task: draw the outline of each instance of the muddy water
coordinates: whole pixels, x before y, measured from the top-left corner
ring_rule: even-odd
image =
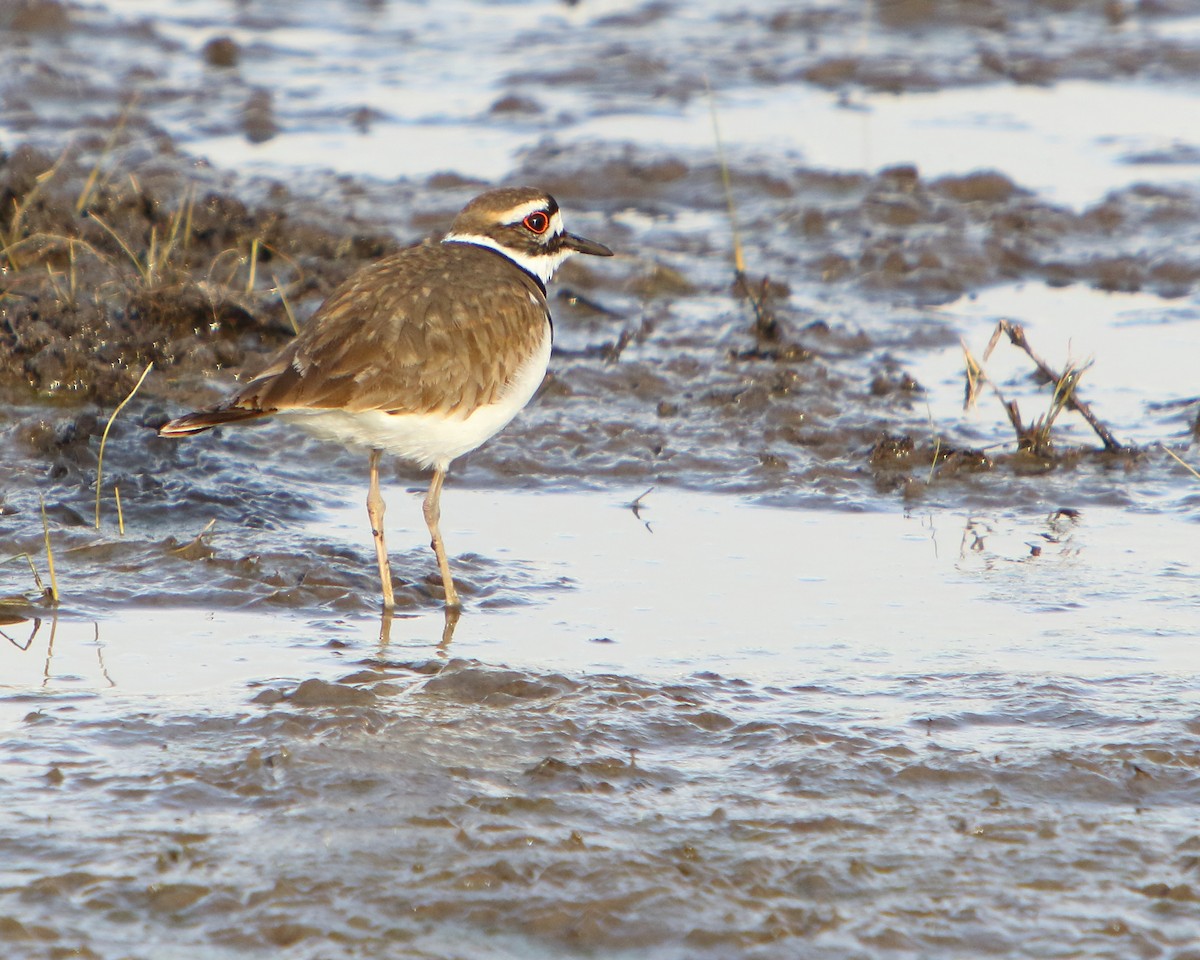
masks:
[[[25,560],[4,562],[0,653],[0,957],[197,957],[1192,957],[1200,941],[1197,809],[1200,485],[1163,447],[1195,465],[1200,300],[1200,18],[1188,5],[858,5],[583,3],[112,3],[83,7],[33,3],[2,13],[4,185],[8,257],[0,332],[0,560],[25,552],[48,580],[39,497],[44,498],[63,603],[47,606]],[[442,520],[468,609],[448,637],[418,509],[422,477],[395,466],[386,479],[399,612],[381,643],[360,455],[321,445],[273,424],[168,444],[146,426],[217,396],[289,335],[285,304],[303,320],[340,276],[391,248],[438,229],[483,183],[542,182],[560,197],[572,228],[618,248],[616,261],[562,271],[552,378],[535,404],[503,435],[456,467]],[[962,343],[981,359],[998,320],[1018,322],[1049,365],[1089,362],[1078,389],[1123,448],[1108,452],[1076,412],[1059,415],[1050,448],[1023,453],[992,387],[963,412]],[[731,286],[731,232],[713,149],[706,79],[714,90],[749,272],[774,283],[761,320]],[[1001,341],[984,363],[990,380],[1029,423],[1051,406],[1026,354]],[[148,279],[145,266],[189,196],[198,198],[187,249]],[[100,531],[92,523],[103,422],[151,359],[156,369],[113,427],[105,450]],[[94,188],[86,221],[75,200]]]
[[[18,955],[38,956],[84,943],[99,956],[267,955],[284,946],[300,956],[641,956],[1054,955],[1065,938],[1089,956],[1157,955],[1193,941],[1197,724],[1194,563],[1128,562],[1130,540],[1186,557],[1191,537],[1173,520],[1138,522],[1118,512],[1027,522],[793,511],[703,494],[651,493],[634,514],[623,496],[456,491],[449,497],[470,586],[482,567],[503,567],[508,583],[499,604],[475,603],[446,647],[435,610],[397,620],[389,645],[377,646],[370,618],[141,606],[46,624],[6,654],[5,749],[4,924]],[[362,539],[359,511],[348,505],[317,518],[322,538],[349,551]]]

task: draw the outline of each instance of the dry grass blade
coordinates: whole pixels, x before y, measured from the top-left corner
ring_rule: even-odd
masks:
[[[1053,425],[1061,413],[1071,402],[1072,395],[1079,379],[1086,367],[1078,368],[1069,364],[1059,379],[1055,383],[1055,387],[1048,411],[1031,425],[1026,436],[1027,446],[1036,454],[1046,456],[1051,455],[1053,446],[1051,432]]]
[[[936,473],[941,449],[942,439],[937,431],[930,405],[926,401],[927,421],[934,442],[929,474],[926,483],[932,483]]]
[[[18,554],[0,561],[0,565],[19,560],[24,559],[28,565],[39,597],[45,597],[47,593],[46,588],[38,572],[31,556],[28,552]],[[12,605],[27,602],[28,598],[21,596],[0,598],[0,605]]]
[[[37,176],[34,185],[19,202],[14,198],[14,211],[4,238],[3,254],[13,270],[21,270],[21,265],[14,256],[14,252],[22,243],[21,231],[25,217],[30,207],[43,188],[56,174],[66,159],[68,150],[64,150],[52,166]]]
[[[1005,330],[1005,320],[997,323],[983,355],[983,363],[987,363]]]
[[[75,205],[75,212],[77,216],[85,210],[98,184],[101,166],[114,149],[117,140],[127,124],[129,116],[137,101],[136,96],[131,99],[122,112],[87,178]]]
[[[731,227],[735,281],[735,286],[750,303],[755,315],[755,331],[761,337],[771,340],[777,339],[779,335],[778,322],[768,304],[770,289],[769,278],[764,278],[758,293],[751,289],[746,273],[745,259],[733,193],[731,176],[720,131],[715,99],[706,75],[705,82],[717,159]]]
[[[293,310],[287,297],[283,287],[276,276],[272,274],[272,281],[274,285],[274,290],[279,296],[286,315],[293,330],[294,334],[299,334],[299,325]]]
[[[168,222],[165,238],[160,242],[157,226],[151,229],[150,245],[146,260],[146,275],[148,285],[152,286],[165,280],[172,267],[172,260],[180,246],[185,252],[190,244],[191,225],[194,200],[194,187],[189,187],[186,199],[171,216]]]
[[[74,299],[68,295],[59,284],[56,274],[50,264],[46,263],[47,280],[54,293],[55,299],[74,307]]]
[[[1198,480],[1200,480],[1200,471],[1193,467],[1170,449],[1163,444],[1160,444],[1161,448],[1171,457],[1193,475]]]
[[[714,97],[706,74],[705,87],[709,103],[712,126],[717,155],[731,226],[735,272],[742,277],[745,273],[745,263],[739,229],[737,223],[736,209],[732,193],[731,178],[722,140]]]
[[[236,248],[226,248],[216,255],[210,262],[205,281],[208,286],[224,289],[232,286],[232,282],[244,260]],[[233,266],[229,273],[223,281],[214,279],[218,265],[230,257],[234,258]]]
[[[95,514],[95,529],[100,529],[102,483],[102,467],[107,438],[112,425],[119,413],[133,397],[137,392],[153,368],[154,364],[150,362],[130,392],[115,409],[107,422],[101,438],[97,466]]]
[[[1055,383],[1055,388],[1047,418],[1048,428],[1065,408],[1072,404],[1077,386],[1082,376],[1091,365],[1090,361],[1080,366],[1069,362],[1062,375]]]
[[[256,238],[252,241],[250,255],[250,262],[247,282],[245,292],[247,296],[252,293],[256,282],[257,273],[258,255],[260,244],[259,238]]]
[[[44,539],[49,575],[51,583],[49,591],[43,593],[51,604],[57,604],[59,596],[55,568],[44,498],[39,494],[40,505]],[[40,578],[37,582],[41,585]]]
[[[976,359],[965,341],[960,341],[964,354],[966,379],[963,408],[964,412],[971,410],[975,405],[984,385],[990,382],[980,362]]]
[[[976,400],[984,385],[989,385],[1001,404],[1014,430],[1019,448],[1029,448],[1029,431],[1024,425],[1017,402],[1013,400],[1007,400],[998,386],[987,375],[982,363],[977,360],[964,342],[963,347],[966,364],[967,381],[964,400],[964,411],[969,410]],[[993,350],[1003,329],[1003,321],[996,328],[985,351],[984,363]]]
[[[93,212],[89,217],[105,230],[118,244],[138,271],[144,283],[148,286],[152,285],[152,274],[148,265],[144,265],[127,243],[101,218]],[[151,242],[153,249],[154,235],[152,230]]]

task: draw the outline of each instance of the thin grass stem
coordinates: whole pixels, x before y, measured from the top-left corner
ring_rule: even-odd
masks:
[[[91,219],[101,226],[118,244],[134,265],[147,286],[153,285],[147,268],[141,262],[137,256],[125,241],[100,217],[92,212]]]
[[[245,291],[246,295],[250,295],[253,291],[255,285],[258,259],[258,254],[260,243],[260,239],[256,238],[252,241],[250,256],[249,274]]]
[[[295,334],[299,335],[299,325],[293,310],[282,286],[275,275],[272,275],[272,280],[275,285],[275,289],[279,296],[289,322]]]
[[[52,604],[57,604],[59,597],[55,568],[44,498],[39,492],[39,497],[44,538],[44,544],[46,552],[49,576],[51,583],[49,594],[49,599]]]
[[[98,156],[87,178],[75,205],[75,215],[81,214],[87,206],[99,180],[101,166],[105,160],[112,152],[120,135],[126,126],[130,114],[137,101],[136,95],[129,102],[121,113],[101,152]]]
[[[740,234],[737,222],[736,209],[732,191],[731,178],[719,126],[718,116],[714,97],[706,74],[705,86],[708,99],[716,151],[731,227],[735,270],[740,277],[745,275],[745,263]]]
[[[112,425],[119,413],[134,396],[154,366],[151,360],[130,392],[117,406],[108,420],[102,435],[98,456],[96,486],[95,519],[95,529],[100,530],[102,482],[102,467],[107,438]]]
[[[1165,452],[1193,475],[1196,479],[1200,480],[1200,471],[1193,467],[1175,453],[1163,444],[1159,444]]]

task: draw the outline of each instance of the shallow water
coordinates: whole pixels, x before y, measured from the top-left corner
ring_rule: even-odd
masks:
[[[1188,6],[857,5],[584,3],[112,3],[40,11],[42,27],[5,29],[0,137],[43,145],[52,160],[73,139],[112,181],[161,185],[164,170],[280,207],[280,216],[408,240],[438,229],[483,180],[545,182],[562,200],[571,228],[618,248],[616,260],[561,276],[551,383],[509,430],[455,468],[444,498],[443,527],[468,609],[449,638],[418,504],[423,477],[389,468],[387,525],[400,606],[383,644],[365,510],[365,460],[271,425],[170,444],[142,424],[219,395],[271,340],[202,369],[162,367],[114,426],[105,455],[101,530],[91,527],[99,428],[120,396],[94,407],[20,391],[0,412],[0,559],[26,551],[46,577],[39,494],[45,498],[63,604],[12,603],[0,648],[0,955],[13,958],[394,957],[1193,957],[1199,939],[1197,862],[1200,486],[1159,444],[1194,462],[1200,244],[1200,21]],[[1094,358],[1078,389],[1134,455],[1012,459],[1013,433],[992,394],[964,415],[960,338],[980,357],[998,318],[1018,320],[1049,364]],[[713,89],[750,271],[787,283],[773,302],[781,331],[755,330],[747,304],[730,293],[730,226],[716,167],[705,79]],[[986,368],[1029,419],[1049,406],[1021,353],[1001,343]],[[1060,449],[1099,444],[1068,412],[1054,430]],[[0,563],[4,595],[35,593],[27,564]],[[933,464],[948,447],[996,460],[978,471]],[[236,42],[234,67],[207,64],[204,44],[222,35]],[[117,533],[112,486],[120,485],[127,531]]]
[[[802,511],[669,491],[613,495],[447,491],[445,525],[468,591],[494,567],[526,584],[467,610],[448,646],[435,610],[398,618],[381,647],[371,618],[150,607],[10,629],[2,655],[3,778],[10,827],[0,842],[0,915],[24,956],[83,943],[105,955],[193,956],[198,948],[254,957],[288,945],[297,956],[465,955],[771,956],[1051,954],[1065,939],[1093,957],[1186,947],[1196,934],[1192,897],[1197,691],[1195,521],[1096,508],[1076,517],[915,515]],[[356,504],[317,519],[321,539],[354,548],[366,530]],[[416,537],[417,503],[391,493],[393,543]],[[431,561],[396,544],[406,563]]]
[[[831,674],[845,679],[847,655],[861,683],[911,667],[949,673],[969,667],[1020,676],[1071,670],[1090,679],[1116,669],[1125,675],[1191,673],[1200,654],[1179,643],[1197,626],[1193,597],[1200,566],[1189,554],[1197,519],[1096,508],[1072,514],[862,513],[783,509],[726,497],[666,490],[588,494],[450,490],[446,497],[446,528],[466,597],[480,593],[480,582],[505,575],[515,583],[476,600],[453,634],[453,655],[525,669],[569,673],[622,672],[663,682],[710,671],[764,684]],[[296,651],[308,651],[300,664],[342,661],[341,645],[377,639],[378,625],[365,616],[314,618],[303,608],[270,618],[254,612],[167,604],[172,579],[162,578],[157,603],[77,612],[41,624],[26,650],[14,641],[6,650],[5,675],[32,685],[96,692],[111,686],[138,696],[189,694],[239,686],[292,662]],[[390,534],[399,577],[423,578],[430,573],[417,498],[391,492]],[[393,624],[386,649],[392,655],[437,656],[444,619],[439,609],[403,612]],[[356,551],[369,541],[365,513],[357,503],[327,512],[306,531],[337,550]],[[210,534],[211,556],[198,561],[212,566],[223,558],[227,537]],[[289,537],[281,530],[253,534],[265,551]],[[297,640],[308,633],[338,641],[331,661],[323,645]],[[58,564],[64,585],[75,582],[76,570],[67,557]]]

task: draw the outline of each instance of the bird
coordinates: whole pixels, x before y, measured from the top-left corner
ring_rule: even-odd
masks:
[[[374,541],[385,615],[393,611],[395,600],[383,525],[385,506],[379,487],[379,463],[384,452],[433,472],[422,507],[442,581],[446,611],[461,609],[440,529],[440,497],[450,463],[498,433],[528,404],[544,380],[551,352],[553,329],[545,287],[562,263],[575,254],[610,257],[611,248],[566,231],[558,203],[547,192],[530,186],[492,189],[474,198],[458,213],[445,237],[423,241],[363,267],[335,289],[297,334],[244,387],[214,406],[172,419],[159,428],[160,437],[180,438],[221,426],[273,417],[294,422],[319,437],[369,452],[369,488],[366,504]]]

